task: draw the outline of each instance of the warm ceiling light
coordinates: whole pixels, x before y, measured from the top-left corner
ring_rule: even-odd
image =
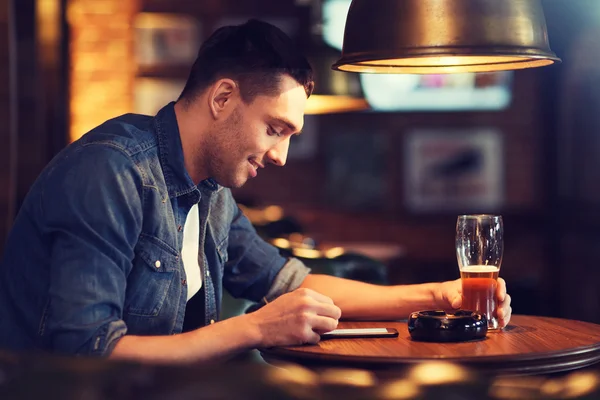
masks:
[[[307,114],[327,114],[367,110],[369,106],[363,95],[359,77],[355,75],[332,70],[331,65],[340,57],[340,51],[328,46],[322,41],[314,43],[307,56],[313,69],[315,84],[314,92],[308,99],[305,112]]]
[[[346,21],[342,57],[332,66],[335,70],[355,72],[378,73],[427,74],[497,71],[539,67],[561,61],[550,49],[544,15],[540,0],[353,0]]]
[[[309,115],[328,114],[356,111],[361,111],[369,108],[369,104],[364,98],[360,98],[348,96],[313,94],[308,100],[305,110],[305,114]]]

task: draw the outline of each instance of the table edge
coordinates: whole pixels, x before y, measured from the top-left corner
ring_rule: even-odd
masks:
[[[472,363],[460,361],[450,361],[446,359],[402,359],[407,362],[387,363],[372,363],[368,361],[349,364],[347,360],[340,359],[328,360],[325,364],[314,358],[299,358],[293,357],[281,358],[276,355],[260,352],[261,356],[265,362],[275,365],[283,365],[293,363],[307,367],[328,368],[356,368],[376,371],[399,370],[423,362],[431,362],[440,361],[451,362],[474,370],[481,375],[491,374],[496,375],[535,375],[570,371],[594,365],[600,362],[600,352],[594,354],[584,358],[576,357],[566,357],[554,358],[551,363],[546,359],[531,360],[533,362],[511,361],[505,363],[499,362],[486,363],[482,362]]]
[[[286,347],[278,347],[258,350],[265,361],[267,358],[276,359],[282,362],[293,362],[316,365],[321,364],[333,364],[349,366],[353,367],[357,365],[368,365],[373,368],[395,368],[421,362],[441,361],[454,363],[479,368],[512,371],[519,373],[557,372],[584,367],[600,362],[600,341],[594,343],[568,349],[545,352],[536,352],[524,354],[457,357],[432,356],[428,357],[374,357],[351,355],[330,354],[296,351],[292,348]],[[549,320],[562,320],[554,317],[518,315],[519,319],[523,318],[532,317]],[[579,323],[597,325],[586,321],[572,320]],[[406,323],[406,321],[388,321],[396,323]],[[367,321],[346,321],[350,322],[369,322]],[[522,324],[514,324],[518,326]]]
[[[597,352],[600,356],[600,342],[592,345],[576,347],[568,350],[548,352],[539,352],[520,355],[471,356],[469,357],[433,357],[375,357],[316,353],[300,352],[284,347],[279,347],[264,349],[259,349],[260,353],[277,356],[300,356],[296,358],[336,360],[334,359],[357,361],[367,361],[375,363],[390,364],[399,364],[408,362],[414,360],[421,362],[428,361],[434,361],[465,362],[474,363],[519,361],[542,360],[560,357],[574,356]]]

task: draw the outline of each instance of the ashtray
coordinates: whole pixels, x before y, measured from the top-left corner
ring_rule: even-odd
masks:
[[[412,339],[417,341],[440,342],[458,342],[467,341],[485,338],[488,330],[486,315],[471,311],[465,310],[461,310],[453,313],[447,313],[443,311],[419,311],[411,313],[408,320],[408,330]]]

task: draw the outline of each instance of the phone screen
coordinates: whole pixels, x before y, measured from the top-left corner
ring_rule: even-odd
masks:
[[[354,329],[338,329],[321,334],[321,338],[325,339],[334,338],[373,338],[394,337],[398,337],[398,331],[393,328],[358,328]]]

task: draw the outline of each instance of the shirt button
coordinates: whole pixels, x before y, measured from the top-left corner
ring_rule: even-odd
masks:
[[[160,268],[161,264],[160,260],[157,260],[155,263],[155,267],[158,268]]]
[[[182,231],[182,227],[180,224],[177,229],[180,233]]]
[[[210,270],[207,270],[207,277],[210,277]]]
[[[182,279],[181,282],[181,284],[185,286],[187,282],[186,279]]]
[[[211,319],[210,324],[214,324],[215,322],[215,320],[213,319]]]

